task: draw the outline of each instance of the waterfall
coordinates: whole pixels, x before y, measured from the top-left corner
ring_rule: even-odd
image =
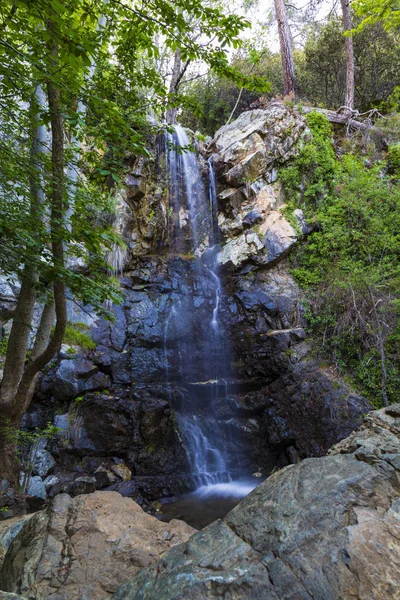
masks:
[[[177,124],[173,134],[167,134],[167,165],[169,177],[171,216],[173,224],[170,230],[172,248],[178,253],[184,249],[191,254],[196,281],[191,292],[192,297],[185,297],[178,309],[172,304],[164,326],[165,376],[170,391],[169,352],[174,352],[177,359],[178,348],[170,350],[168,341],[171,329],[179,326],[186,331],[179,358],[183,384],[187,390],[184,402],[175,412],[181,435],[186,448],[194,479],[199,487],[225,484],[233,480],[235,467],[229,459],[227,448],[235,446],[229,420],[221,421],[216,414],[218,408],[228,402],[228,395],[230,364],[226,353],[224,332],[220,317],[222,297],[222,286],[217,264],[218,236],[216,187],[212,162],[208,162],[209,186],[205,186],[199,159],[192,149],[188,133]],[[194,332],[196,309],[199,305],[204,306],[204,319]],[[202,285],[205,293],[199,299],[199,292],[192,290]]]

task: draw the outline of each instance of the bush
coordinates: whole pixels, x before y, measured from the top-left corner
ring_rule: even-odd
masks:
[[[382,161],[368,168],[361,157],[348,153],[339,159],[335,156],[331,140],[331,129],[320,116],[310,114],[308,119],[313,139],[288,166],[281,170],[281,176],[292,203],[306,208],[308,218],[314,220],[315,229],[293,255],[292,272],[298,283],[307,290],[309,302],[306,312],[309,328],[317,343],[342,374],[349,374],[362,392],[371,398],[376,405],[400,400],[400,329],[399,324],[400,302],[400,187],[395,180],[384,175],[385,165]],[[388,157],[395,165],[400,159],[400,145],[391,147]]]

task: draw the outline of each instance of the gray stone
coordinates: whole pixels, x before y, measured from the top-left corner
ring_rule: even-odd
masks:
[[[112,597],[116,600],[171,600],[225,598],[267,600],[383,600],[400,598],[398,583],[400,576],[400,482],[393,474],[393,469],[382,469],[380,463],[370,465],[360,461],[352,454],[338,454],[327,457],[308,459],[277,472],[258,487],[221,521],[217,521],[192,537],[189,541],[167,552],[158,564],[142,571],[130,582],[122,586]],[[375,434],[367,423],[366,428],[371,435]]]
[[[44,486],[45,486],[46,492],[53,486],[60,482],[60,478],[54,475],[51,475],[47,477],[46,478],[43,482]]]
[[[11,518],[4,522],[0,522],[0,571],[4,560],[4,558],[12,542],[22,528],[25,522],[33,516],[31,515],[22,515],[24,516],[15,517]]]
[[[46,490],[42,478],[39,476],[33,476],[30,480],[28,489],[27,494],[34,497],[40,498],[44,500],[46,499]]]
[[[69,417],[69,413],[66,413],[62,415],[55,415],[54,420],[54,425],[61,430],[60,433],[62,434],[66,432],[69,429],[70,425]]]
[[[34,465],[33,469],[33,473],[42,477],[46,476],[54,467],[56,463],[50,452],[43,448],[38,450],[34,459],[33,465]]]
[[[67,360],[63,359],[60,363],[55,375],[52,386],[55,399],[64,401],[73,399],[83,392],[103,389],[110,386],[110,378],[103,373],[100,373],[97,366],[89,361],[84,359],[73,359]]]
[[[82,476],[75,479],[72,483],[68,485],[67,489],[67,493],[72,496],[77,496],[83,494],[89,494],[95,492],[97,486],[97,482],[95,477],[87,476]]]
[[[252,232],[242,234],[241,236],[232,240],[223,246],[222,249],[218,255],[218,264],[223,265],[230,264],[236,267],[240,266],[252,256],[256,254],[265,247],[256,232],[250,231]]]

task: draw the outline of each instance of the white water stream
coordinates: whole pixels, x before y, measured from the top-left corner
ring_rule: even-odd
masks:
[[[200,339],[193,336],[190,328],[191,310],[194,315],[194,297],[182,303],[178,311],[173,304],[165,324],[164,337],[164,349],[166,365],[166,379],[169,380],[168,337],[170,328],[177,319],[187,322],[186,360],[190,360],[201,347],[205,361],[200,360],[204,380],[191,381],[189,387],[192,391],[192,397],[188,399],[188,405],[175,412],[192,470],[192,474],[198,486],[195,494],[202,498],[212,495],[228,498],[238,498],[246,496],[256,484],[240,480],[232,465],[232,451],[226,449],[234,447],[229,421],[223,422],[213,413],[214,407],[228,401],[229,362],[226,353],[226,342],[221,321],[222,284],[216,260],[218,249],[217,194],[212,160],[208,162],[209,178],[208,191],[204,184],[199,160],[196,153],[186,149],[192,145],[188,133],[178,124],[173,135],[167,134],[167,148],[171,207],[176,214],[187,213],[189,232],[181,226],[173,229],[178,248],[190,238],[190,252],[197,256],[196,261],[200,281],[204,286],[204,303],[209,302],[210,289],[214,297],[207,319],[209,324],[204,323]],[[201,251],[205,252],[200,258]]]

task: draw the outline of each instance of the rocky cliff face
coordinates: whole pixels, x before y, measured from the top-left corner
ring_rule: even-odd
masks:
[[[126,256],[112,258],[122,273],[120,277],[125,299],[121,307],[114,307],[114,324],[94,317],[87,306],[84,311],[71,310],[71,320],[87,322],[97,349],[83,352],[79,347],[64,347],[60,356],[44,375],[24,424],[28,427],[40,426],[50,419],[63,429],[57,441],[48,448],[57,461],[41,478],[53,473],[57,479],[46,484],[51,496],[64,490],[73,493],[111,486],[142,501],[183,492],[193,486],[188,459],[174,411],[193,396],[193,385],[199,382],[198,366],[214,359],[202,349],[206,317],[216,297],[205,268],[191,255],[180,255],[169,243],[176,228],[187,226],[185,209],[170,212],[165,166],[165,144],[158,141],[154,163],[132,162],[121,195],[121,218],[117,225],[125,237],[130,251]],[[242,471],[269,473],[275,466],[283,466],[309,456],[320,456],[359,425],[369,404],[346,387],[329,367],[322,367],[312,358],[306,336],[301,293],[290,275],[287,258],[291,248],[309,231],[301,211],[287,212],[284,191],[279,181],[279,166],[295,155],[311,136],[303,116],[278,102],[265,110],[250,111],[220,130],[204,152],[216,174],[221,242],[218,259],[223,275],[219,317],[230,354],[229,359],[233,385],[223,403],[216,400],[206,411],[236,431],[229,453]],[[188,297],[192,301],[190,330],[182,315],[171,320],[172,307],[186,303]],[[122,462],[128,470],[122,477],[111,470]],[[200,343],[189,351],[187,331]],[[208,177],[207,162],[203,160],[204,177]],[[191,364],[198,370],[191,377]],[[84,480],[74,486],[76,477]]]

